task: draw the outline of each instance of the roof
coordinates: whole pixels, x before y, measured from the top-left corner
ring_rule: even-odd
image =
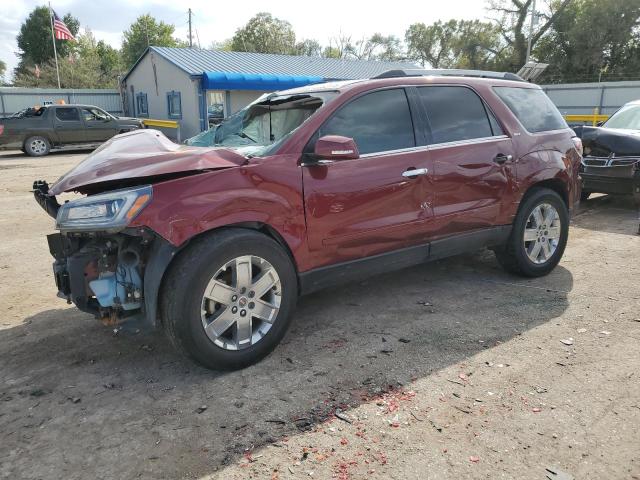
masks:
[[[234,52],[188,48],[159,47],[149,46],[143,54],[125,76],[125,81],[149,50],[161,56],[188,74],[194,76],[199,76],[206,72],[219,72],[261,74],[274,74],[304,76],[319,76],[329,80],[339,80],[371,78],[391,69],[416,68],[415,64],[411,62],[397,62],[333,59],[304,56],[253,53],[245,52]]]

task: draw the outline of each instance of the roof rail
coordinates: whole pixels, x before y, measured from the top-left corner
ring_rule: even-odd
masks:
[[[519,76],[510,72],[502,72],[475,70],[459,69],[398,69],[387,71],[373,78],[377,79],[406,77],[425,76],[453,76],[474,77],[500,79],[518,81],[525,81]]]

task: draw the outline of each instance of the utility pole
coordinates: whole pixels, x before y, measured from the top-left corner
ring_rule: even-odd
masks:
[[[530,57],[532,45],[533,30],[536,13],[536,0],[533,0],[532,3],[531,16],[529,30],[528,44],[525,64],[530,61]]]
[[[191,49],[193,47],[192,26],[192,11],[190,7],[188,10],[188,14],[189,34],[189,45]]]

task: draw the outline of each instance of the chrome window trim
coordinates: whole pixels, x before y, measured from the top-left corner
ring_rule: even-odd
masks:
[[[463,140],[426,145],[386,151],[374,152],[360,155],[359,158],[366,158],[374,156],[383,156],[409,152],[433,150],[458,146],[486,143],[507,139],[510,137],[506,135],[499,135],[497,136],[485,137]]]
[[[488,143],[501,140],[508,139],[509,137],[503,134],[504,135],[500,135],[488,137],[483,137],[471,139],[462,140],[432,144],[428,145],[430,150],[435,150],[452,147],[476,144]]]

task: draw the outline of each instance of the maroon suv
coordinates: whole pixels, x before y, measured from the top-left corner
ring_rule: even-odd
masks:
[[[465,71],[391,71],[376,79],[321,84],[270,94],[215,127],[215,148],[178,146],[153,129],[116,135],[50,187],[43,180],[34,184],[36,200],[55,218],[59,232],[48,236],[59,294],[84,311],[113,322],[136,316],[163,327],[176,346],[209,368],[236,368],[255,362],[271,351],[284,336],[299,295],[339,283],[488,246],[508,271],[528,276],[547,275],[559,262],[567,241],[570,212],[580,198],[579,169],[582,145],[543,91],[511,74]],[[72,190],[86,196],[60,205],[55,196]]]

